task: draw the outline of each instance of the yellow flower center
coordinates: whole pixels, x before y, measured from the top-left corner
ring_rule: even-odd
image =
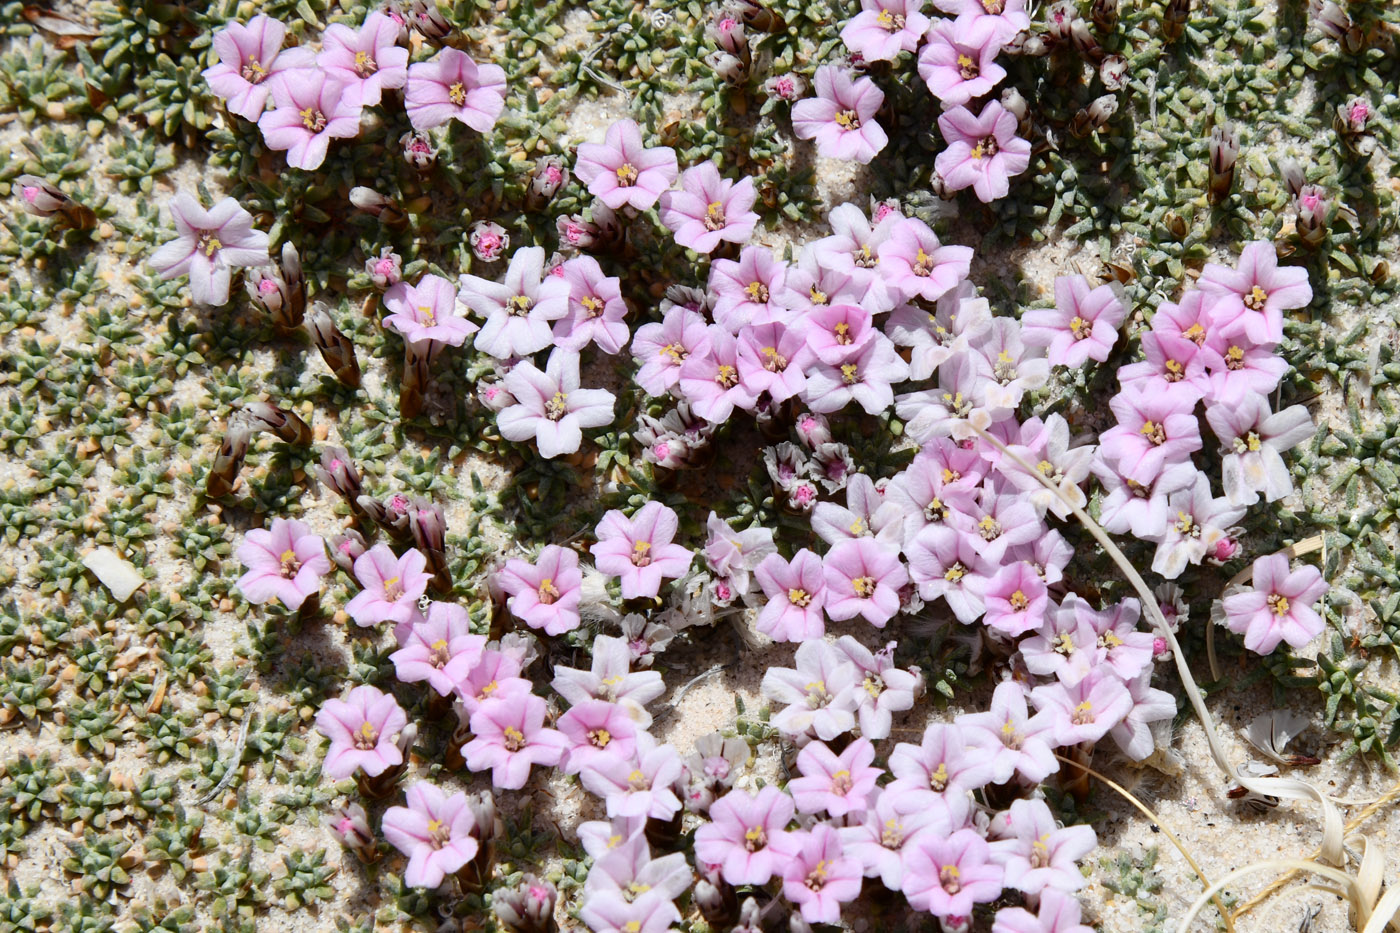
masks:
[[[840,367],[843,382],[848,385],[854,385],[859,381],[858,376],[858,366],[854,363],[844,363]]]
[[[705,227],[712,232],[717,231],[725,227],[727,222],[723,203],[715,200],[707,205],[704,223]]]
[[[1025,610],[1029,604],[1029,600],[1022,590],[1018,589],[1011,594],[1008,601],[1014,610],[1019,612]]]
[[[377,68],[377,63],[369,52],[365,51],[356,51],[354,58],[354,70],[363,78],[367,78],[376,72]]]
[[[460,107],[466,104],[467,93],[464,86],[461,82],[456,82],[450,86],[448,95],[451,102],[455,105]]]
[[[541,604],[549,605],[554,603],[561,596],[560,591],[552,584],[552,578],[543,578],[537,589],[538,599]]]
[[[858,115],[853,110],[846,109],[837,112],[833,118],[837,125],[847,131],[859,129],[861,125]]]
[[[1278,594],[1272,594],[1267,598],[1267,602],[1275,615],[1281,617],[1285,615],[1289,612],[1290,604],[1287,598]]]
[[[512,726],[507,726],[503,732],[503,744],[508,751],[515,752],[525,746],[525,736],[521,731]]]
[[[810,604],[812,596],[803,589],[799,588],[790,588],[787,593],[790,604],[800,607],[805,607]]]
[[[862,598],[871,598],[875,592],[876,586],[876,581],[870,576],[855,577],[852,581],[852,587],[855,594]]]

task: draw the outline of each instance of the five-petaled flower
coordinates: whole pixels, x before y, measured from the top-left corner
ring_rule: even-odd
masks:
[[[232,198],[224,198],[207,211],[193,195],[183,191],[177,193],[170,203],[169,208],[177,236],[160,247],[150,259],[150,265],[165,279],[189,273],[191,298],[202,304],[220,306],[228,302],[232,268],[258,266],[268,263],[268,234],[253,229],[252,215]]]

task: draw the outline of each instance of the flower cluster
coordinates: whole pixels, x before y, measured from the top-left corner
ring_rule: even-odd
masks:
[[[364,108],[382,105],[386,92],[402,89],[405,108],[415,130],[425,131],[456,120],[483,134],[492,128],[505,106],[505,73],[498,65],[478,65],[467,53],[443,47],[431,60],[410,65],[401,23],[383,12],[371,12],[358,30],[338,23],[325,29],[319,54],[303,47],[283,48],[287,27],[266,15],[258,15],[245,24],[234,22],[214,34],[213,45],[220,61],[203,73],[213,93],[224,101],[230,113],[256,123],[268,149],[286,151],[288,165],[305,170],[317,169],[324,160],[331,140],[359,136]]]

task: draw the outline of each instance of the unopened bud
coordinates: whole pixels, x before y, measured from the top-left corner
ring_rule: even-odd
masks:
[[[1184,33],[1191,9],[1191,0],[1167,0],[1162,19],[1162,35],[1169,42],[1178,40]]]
[[[580,250],[586,250],[591,248],[597,243],[600,236],[600,228],[595,224],[585,220],[582,214],[576,214],[557,217],[556,226],[561,245]]]
[[[1078,111],[1071,120],[1070,133],[1078,138],[1085,138],[1103,129],[1116,112],[1118,105],[1117,97],[1111,94],[1098,97],[1089,106]]]
[[[418,131],[410,131],[403,134],[399,141],[405,161],[419,171],[426,171],[434,166],[438,152],[427,133]]]
[[[230,418],[222,441],[206,480],[206,497],[215,499],[222,498],[230,494],[241,470],[254,432],[252,428],[241,415],[235,415]]]
[[[410,529],[417,549],[426,555],[428,568],[435,575],[431,583],[440,594],[451,593],[453,584],[445,553],[446,520],[441,506],[419,497],[411,502],[408,512]]]
[[[481,262],[495,262],[509,249],[510,239],[506,229],[495,222],[478,221],[470,228],[469,243],[475,257]]]
[[[342,447],[328,446],[322,448],[320,462],[312,468],[314,473],[321,482],[353,506],[354,502],[361,494],[361,479],[356,467],[347,451]]]
[[[412,0],[409,7],[409,21],[411,26],[426,38],[438,43],[452,33],[451,25],[439,10],[435,0]]]
[[[67,226],[77,230],[90,230],[96,225],[96,215],[92,210],[75,201],[55,186],[41,178],[25,174],[17,177],[12,184],[12,188],[19,196],[22,209],[29,214],[43,218],[60,215]]]
[[[384,290],[402,280],[402,261],[400,256],[389,247],[384,247],[378,256],[367,259],[365,265],[365,271],[377,289]]]
[[[1312,248],[1318,247],[1326,237],[1328,232],[1330,201],[1327,197],[1325,189],[1316,185],[1306,185],[1300,191],[1295,201],[1297,216],[1296,226],[1299,238],[1308,246]]]
[[[801,98],[806,93],[806,82],[800,75],[794,72],[788,72],[783,74],[773,76],[767,79],[763,86],[765,92],[769,97],[789,102],[793,102]]]
[[[558,928],[553,916],[558,893],[553,885],[532,874],[526,874],[517,885],[507,888],[497,888],[492,895],[492,908],[502,926],[517,933],[552,933]]]
[[[531,174],[526,196],[526,208],[533,211],[541,210],[553,200],[560,188],[568,184],[570,177],[570,172],[564,160],[555,154],[544,157],[537,162]]]
[[[245,416],[252,427],[273,433],[280,439],[295,446],[309,446],[313,440],[312,430],[297,414],[265,401],[249,403],[244,409]]]
[[[1119,17],[1119,11],[1118,0],[1092,0],[1090,11],[1091,19],[1100,30],[1106,33],[1111,32],[1117,24]]]
[[[1129,64],[1123,56],[1116,54],[1112,54],[1105,57],[1100,64],[1099,72],[1101,80],[1106,90],[1113,92],[1121,91],[1127,85],[1126,74]]]
[[[349,529],[331,537],[328,542],[328,549],[332,560],[343,570],[348,573],[353,573],[354,561],[368,550],[368,543],[361,534],[353,529]]]
[[[378,218],[387,225],[398,226],[407,222],[407,214],[397,202],[371,188],[364,186],[356,186],[350,190],[349,199],[353,206],[370,215]]]
[[[306,325],[314,342],[326,363],[341,383],[352,388],[359,387],[361,379],[360,369],[355,355],[353,342],[339,330],[331,316],[324,307],[316,306],[307,314]]]
[[[1235,127],[1230,123],[1215,126],[1212,130],[1209,145],[1209,194],[1212,201],[1218,203],[1228,198],[1234,183],[1235,167],[1240,149],[1240,141]]]
[[[478,401],[486,408],[496,413],[518,403],[516,399],[510,391],[506,389],[500,381],[494,380],[478,382],[476,393]]]
[[[345,847],[354,853],[361,862],[369,864],[375,861],[378,857],[376,841],[368,820],[366,810],[358,803],[351,803],[334,813],[330,822],[330,829]]]
[[[1278,160],[1277,165],[1281,178],[1292,197],[1296,199],[1306,183],[1306,178],[1302,166],[1294,159],[1285,157]]]

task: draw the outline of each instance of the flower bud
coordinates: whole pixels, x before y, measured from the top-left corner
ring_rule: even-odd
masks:
[[[353,573],[354,561],[368,549],[368,545],[365,539],[359,532],[348,528],[345,532],[332,536],[328,542],[328,548],[331,558],[340,568],[348,573]]]
[[[1227,123],[1213,127],[1211,134],[1209,148],[1209,193],[1212,201],[1218,203],[1228,198],[1234,182],[1235,166],[1240,150],[1240,141],[1234,125]]]
[[[1369,101],[1361,96],[1342,104],[1338,105],[1334,122],[1334,128],[1345,145],[1354,153],[1363,157],[1368,157],[1376,150],[1376,141],[1371,129],[1371,123],[1374,111]]]
[[[312,467],[313,471],[319,480],[352,505],[361,493],[361,479],[357,469],[344,447],[327,446],[322,448],[320,463]]]
[[[1302,166],[1294,159],[1285,157],[1278,160],[1277,165],[1281,178],[1292,197],[1296,199],[1306,183],[1306,178]]]
[[[215,499],[222,498],[230,494],[241,470],[254,432],[241,413],[229,418],[224,437],[206,479],[206,497]]]
[[[1070,41],[1073,23],[1078,19],[1078,7],[1072,0],[1057,0],[1047,9],[1045,22],[1048,34],[1057,41],[1064,42]]]
[[[510,239],[504,227],[493,222],[478,221],[469,230],[469,244],[475,257],[482,262],[495,262],[509,249]]]
[[[366,260],[365,271],[377,289],[384,290],[402,280],[402,261],[399,255],[386,246],[381,251],[378,257],[372,257]]]
[[[369,824],[365,809],[358,803],[351,803],[337,810],[330,822],[330,829],[345,847],[350,850],[365,864],[373,863],[378,857],[376,840]]]
[[[1175,41],[1183,35],[1189,16],[1191,8],[1191,0],[1167,0],[1162,19],[1162,35],[1168,42]]]
[[[477,384],[476,395],[478,400],[485,408],[498,413],[513,405],[517,404],[517,399],[509,392],[499,380],[483,380]]]
[[[1121,91],[1127,84],[1126,75],[1128,64],[1122,55],[1112,54],[1105,57],[1100,64],[1099,72],[1101,80],[1106,90],[1113,92]]]
[[[431,138],[426,132],[410,131],[403,134],[399,140],[405,161],[414,168],[420,171],[425,171],[432,168],[436,161],[438,150],[433,144]]]
[[[697,880],[693,889],[692,900],[703,916],[710,924],[712,928],[725,926],[734,919],[737,909],[737,900],[734,889],[716,874],[713,880],[703,877]]]
[[[526,874],[515,887],[494,890],[492,897],[492,907],[502,926],[517,933],[551,933],[558,928],[553,918],[557,892],[553,885],[532,874]]]
[[[409,22],[401,4],[396,0],[384,0],[379,4],[378,11],[393,21],[399,28],[395,44],[402,45],[407,45],[409,38]]]
[[[355,389],[360,385],[361,376],[352,341],[339,330],[330,314],[323,306],[316,306],[307,314],[306,325],[314,342],[326,363],[341,383]]]
[[[349,200],[356,208],[379,219],[387,225],[398,226],[407,222],[407,214],[397,202],[371,188],[364,186],[356,186],[350,190]]]
[[[1322,35],[1337,41],[1349,52],[1354,54],[1360,50],[1365,42],[1364,33],[1342,6],[1332,0],[1309,0],[1309,21]]]
[[[75,201],[55,186],[36,176],[26,174],[16,177],[11,188],[18,193],[22,209],[29,214],[43,218],[61,215],[65,224],[77,230],[90,230],[96,225],[96,215],[92,210]]]
[[[442,508],[429,500],[418,498],[413,500],[408,510],[409,526],[416,547],[426,555],[428,568],[433,574],[432,586],[441,594],[451,593],[453,584],[445,553],[446,520]]]
[[[564,160],[559,155],[550,155],[538,160],[531,174],[526,196],[526,208],[535,211],[543,209],[555,196],[560,188],[568,184],[570,177],[570,172]]]
[[[1306,185],[1299,192],[1295,202],[1297,213],[1296,227],[1300,239],[1311,248],[1317,248],[1328,234],[1330,201],[1327,197],[1325,189],[1316,185]]]
[[[1118,22],[1119,16],[1118,0],[1092,0],[1090,10],[1091,19],[1100,30],[1106,33],[1112,32]]]
[[[265,401],[259,401],[245,405],[244,412],[252,428],[272,432],[280,439],[292,445],[302,447],[311,445],[314,437],[309,426],[296,414]]]
[[[1117,109],[1118,103],[1116,96],[1110,94],[1098,97],[1089,106],[1078,111],[1073,117],[1069,128],[1072,135],[1078,138],[1084,138],[1098,132],[1104,128]]]
[[[1090,29],[1086,21],[1076,16],[1071,22],[1069,40],[1072,45],[1080,54],[1091,62],[1099,59],[1102,55],[1102,48]]]
[[[793,102],[799,99],[806,93],[806,82],[800,75],[794,72],[788,72],[779,75],[775,75],[767,79],[763,86],[765,94],[769,97],[789,102]]]
[[[439,42],[447,37],[452,31],[452,27],[440,11],[435,0],[411,0],[409,8],[409,21],[412,27],[430,41]]]
[[[750,72],[750,63],[745,59],[720,49],[711,53],[705,58],[718,79],[731,87],[740,87],[747,82]]]
[[[300,326],[303,322],[306,304],[306,285],[298,250],[290,240],[283,244],[280,256],[280,268],[282,284],[285,290],[285,305],[280,319],[274,315],[274,324],[283,329],[290,330]]]
[[[269,265],[248,269],[245,274],[245,285],[253,303],[265,311],[276,327],[280,330],[294,329],[297,325],[289,322],[287,318],[290,304],[288,289],[281,272],[277,267]]]
[[[598,226],[584,219],[582,214],[574,214],[557,217],[556,226],[561,245],[580,250],[586,250],[592,248],[598,241],[601,232]]]

